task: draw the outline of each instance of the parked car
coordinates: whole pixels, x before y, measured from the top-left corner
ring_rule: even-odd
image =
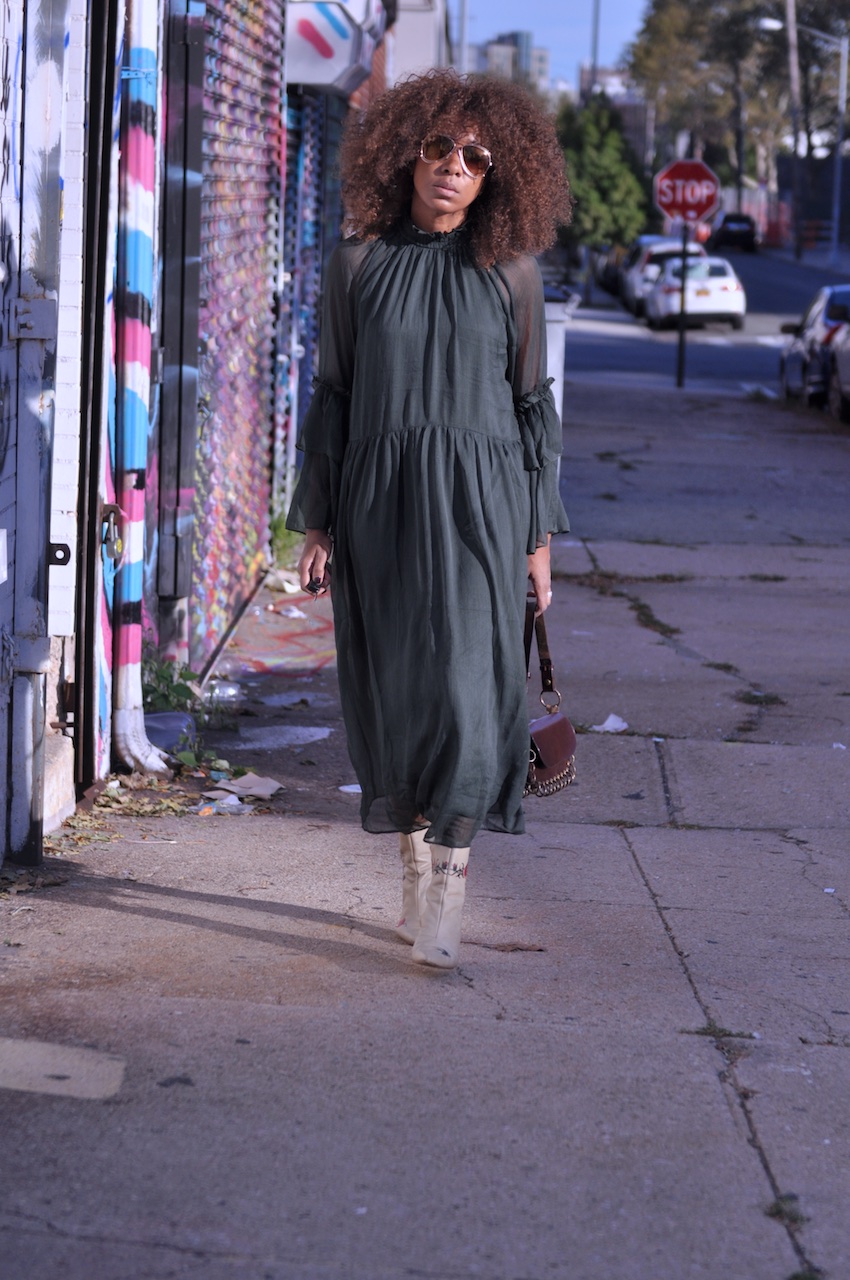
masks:
[[[631,266],[626,266],[621,277],[620,296],[625,306],[637,316],[643,316],[646,298],[669,261],[678,258],[681,262],[682,250],[681,241],[670,238],[663,238],[642,246],[635,255]],[[687,247],[687,254],[705,258],[705,250],[700,244],[690,243]]]
[[[685,284],[685,312],[688,323],[718,321],[730,323],[733,329],[742,329],[746,312],[746,297],[743,285],[729,262],[723,258],[711,256],[693,257],[688,260]],[[667,261],[658,280],[646,297],[646,315],[651,328],[661,328],[677,323],[681,304],[682,256]]]
[[[831,414],[838,422],[850,423],[850,323],[844,323],[838,328],[827,349],[827,363],[825,401]]]
[[[791,336],[791,340],[780,356],[779,375],[782,394],[787,398],[801,398],[808,404],[823,404],[827,400],[834,354],[838,341],[850,324],[850,286],[825,286],[816,293],[799,322],[791,322],[781,325],[781,332]]]
[[[749,252],[756,252],[759,242],[759,235],[754,219],[745,213],[725,211],[718,214],[712,224],[706,247],[709,252],[713,252],[722,247],[737,247]]]

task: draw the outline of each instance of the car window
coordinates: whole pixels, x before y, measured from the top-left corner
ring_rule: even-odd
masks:
[[[704,258],[696,257],[687,261],[687,278],[692,279],[706,279],[709,273],[709,265]],[[667,267],[667,274],[681,281],[682,267],[681,261],[672,260]]]
[[[708,271],[708,275],[712,278],[722,278],[731,275],[731,272],[725,264],[717,263],[709,264]]]
[[[819,321],[824,308],[826,300],[824,293],[820,292],[815,297],[807,310],[804,314],[801,323],[801,328],[805,329],[811,327]]]
[[[847,322],[850,305],[850,289],[833,289],[829,297],[826,309],[826,320],[836,322]]]

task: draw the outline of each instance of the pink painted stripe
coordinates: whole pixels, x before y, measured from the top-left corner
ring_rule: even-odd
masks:
[[[155,139],[138,126],[129,129],[126,138],[125,147],[127,158],[127,172],[130,179],[142,185],[146,191],[153,192],[155,183]]]
[[[123,344],[123,364],[137,363],[143,366],[146,370],[150,370],[151,364],[151,348],[152,340],[150,328],[138,319],[128,319],[121,322],[121,333]]]
[[[298,34],[314,47],[321,56],[328,59],[334,57],[334,49],[316,28],[308,19],[299,19],[296,29]]]
[[[130,665],[140,666],[142,653],[142,629],[140,624],[131,624],[123,623],[118,633],[117,650],[117,664],[125,672]]]
[[[122,489],[119,502],[125,521],[129,524],[143,524],[145,516],[145,490],[127,487]]]
[[[107,669],[111,671],[112,667],[111,663],[112,643],[112,624],[107,599],[106,592],[102,590],[101,597],[101,630],[102,640],[106,657],[106,663]]]

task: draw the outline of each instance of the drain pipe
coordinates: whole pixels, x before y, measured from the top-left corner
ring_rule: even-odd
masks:
[[[133,0],[128,7],[127,50],[122,76],[124,96],[120,177],[117,324],[117,381],[116,501],[121,513],[124,545],[115,580],[114,612],[113,755],[123,764],[143,773],[168,774],[165,754],[148,740],[144,722],[141,663],[146,481],[150,419],[153,284],[154,274],[158,36],[159,5],[148,0]]]

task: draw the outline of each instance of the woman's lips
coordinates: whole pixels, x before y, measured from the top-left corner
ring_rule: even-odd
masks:
[[[434,183],[434,189],[437,193],[447,195],[453,195],[457,194],[457,188],[445,183]]]

